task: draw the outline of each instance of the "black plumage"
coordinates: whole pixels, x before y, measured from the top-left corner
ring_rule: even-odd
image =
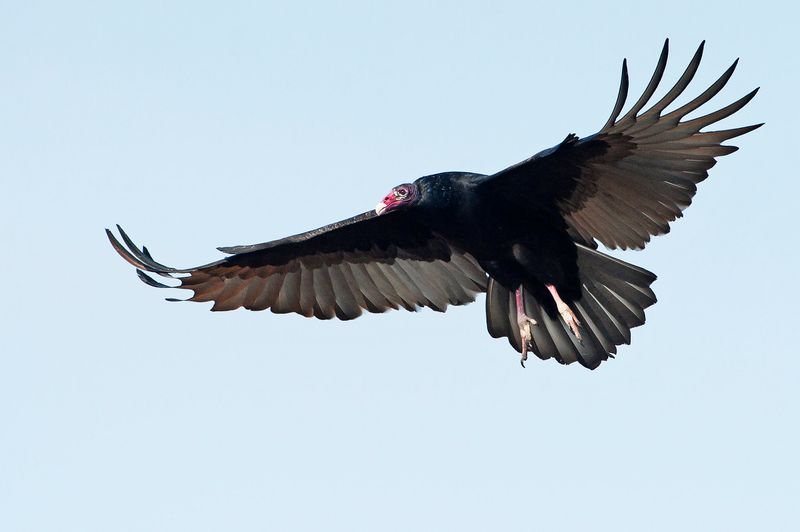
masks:
[[[581,139],[571,133],[558,145],[493,175],[453,172],[430,175],[393,188],[376,209],[312,231],[263,244],[218,248],[231,256],[198,268],[174,269],[155,262],[146,248],[139,249],[120,227],[121,242],[108,230],[108,238],[121,256],[136,267],[139,277],[150,286],[167,287],[144,272],[181,280],[177,287],[193,291],[190,301],[214,301],[212,310],[251,309],[347,320],[368,312],[428,307],[438,311],[472,302],[480,292],[486,292],[487,328],[493,337],[505,337],[524,358],[528,350],[542,358],[594,368],[631,340],[630,329],[645,323],[644,309],[657,301],[649,285],[657,278],[652,273],[597,251],[598,243],[610,248],[643,248],[652,236],[669,232],[669,226],[691,202],[697,187],[718,158],[738,148],[721,144],[761,125],[702,133],[701,129],[735,113],[755,95],[756,91],[719,110],[694,119],[681,121],[717,94],[732,75],[736,62],[700,96],[664,115],[666,108],[685,90],[697,70],[704,49],[701,44],[682,76],[663,98],[643,112],[663,77],[668,51],[666,42],[653,75],[641,98],[620,118],[629,88],[625,61],[618,97],[611,116],[599,132]]]

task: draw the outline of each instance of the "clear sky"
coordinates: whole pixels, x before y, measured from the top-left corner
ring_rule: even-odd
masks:
[[[587,3],[573,2],[404,2],[390,5],[286,3],[40,2],[3,2],[0,30],[0,247],[4,285],[0,316],[0,531],[17,531],[608,530],[798,530],[798,265],[796,140],[798,75],[796,9],[788,2]],[[707,38],[705,60],[684,101],[700,92],[739,56],[738,72],[712,105],[721,106],[762,85],[757,98],[722,126],[768,124],[735,142],[742,150],[721,160],[671,234],[623,257],[656,272],[658,303],[618,357],[593,371],[534,360],[523,370],[509,345],[486,334],[483,301],[442,314],[394,312],[343,323],[243,311],[211,314],[207,304],[167,304],[163,292],[144,286],[108,244],[102,229],[120,223],[162,263],[187,267],[217,259],[216,246],[259,242],[306,230],[369,209],[395,184],[443,170],[497,171],[561,140],[570,132],[588,136],[602,126],[614,104],[622,58],[629,58],[632,95],[638,95],[650,76],[665,36],[672,40],[665,87],[677,78],[701,40]]]

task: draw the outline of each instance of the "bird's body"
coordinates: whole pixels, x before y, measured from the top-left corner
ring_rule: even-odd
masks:
[[[599,133],[582,139],[570,134],[560,144],[491,176],[457,171],[435,174],[393,188],[373,211],[305,233],[264,244],[219,248],[231,256],[202,267],[180,270],[154,262],[146,248],[139,249],[120,228],[125,247],[108,231],[112,244],[123,257],[136,266],[141,279],[154,286],[164,287],[141,270],[181,279],[180,287],[193,290],[192,301],[215,301],[212,310],[248,309],[298,313],[323,319],[353,319],[362,313],[425,306],[442,311],[449,305],[467,304],[485,290],[488,331],[495,337],[506,337],[525,360],[528,351],[566,364],[575,361],[593,369],[616,352],[616,346],[630,342],[630,329],[644,323],[644,309],[655,302],[652,273],[597,251],[598,242],[612,248],[642,248],[652,236],[668,232],[670,222],[681,215],[717,157],[736,150],[720,143],[759,126],[703,133],[700,129],[737,111],[751,99],[755,91],[719,111],[683,122],[683,116],[704,104],[726,84],[733,67],[700,96],[668,114],[662,112],[685,89],[700,63],[702,44],[677,84],[660,100],[642,113],[663,75],[667,54],[666,43],[655,73],[640,100],[620,119],[628,87],[625,64],[619,96],[611,116]]]
[[[418,215],[430,227],[448,241],[472,255],[489,276],[497,280],[510,289],[514,289],[524,282],[537,282],[541,284],[556,284],[569,292],[577,291],[576,248],[561,217],[541,209],[528,209],[510,207],[503,198],[482,193],[482,188],[490,177],[478,174],[449,172],[420,178],[416,183],[423,191],[423,197],[433,197],[428,213],[423,204]]]

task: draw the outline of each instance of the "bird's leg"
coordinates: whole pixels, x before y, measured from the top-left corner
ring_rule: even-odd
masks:
[[[547,284],[546,286],[553,298],[556,304],[559,313],[577,339],[581,339],[579,328],[581,324],[574,313],[569,307],[561,298],[555,286],[551,284]]]
[[[521,363],[523,367],[526,360],[528,350],[532,348],[532,336],[531,325],[537,325],[536,321],[525,314],[523,292],[523,288],[521,284],[515,292],[515,296],[517,316],[517,320],[520,333],[522,346]]]

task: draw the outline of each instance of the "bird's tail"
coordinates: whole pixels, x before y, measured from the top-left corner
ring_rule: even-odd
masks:
[[[577,361],[585,367],[593,369],[616,353],[616,346],[631,343],[630,329],[645,323],[644,309],[656,303],[656,298],[650,286],[656,279],[654,273],[578,244],[577,254],[582,296],[568,304],[580,322],[580,339],[572,334],[568,326],[560,316],[552,299],[546,290],[532,293],[526,289],[524,300],[526,314],[538,323],[532,327],[533,351],[540,359],[555,358],[559,363],[567,364]],[[487,292],[486,309],[488,331],[494,338],[507,337],[510,344],[519,352],[523,351],[517,319],[515,294],[490,278]]]

